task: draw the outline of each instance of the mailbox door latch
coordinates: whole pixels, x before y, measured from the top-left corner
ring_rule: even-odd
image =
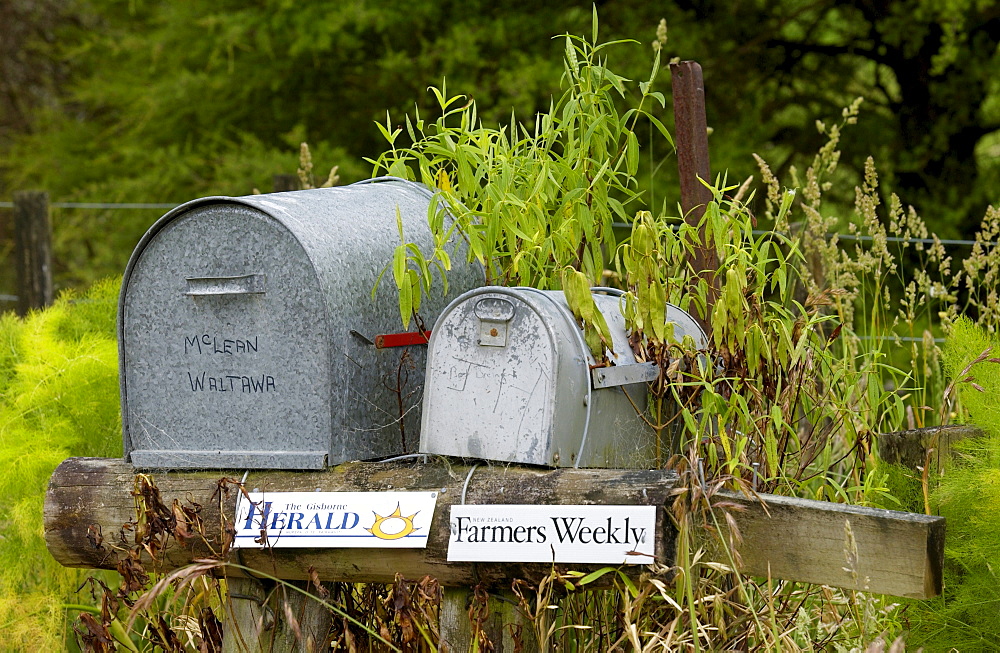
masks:
[[[515,306],[510,300],[500,297],[485,297],[477,302],[474,308],[474,312],[479,322],[479,345],[484,346],[504,347],[507,343],[508,324],[515,314]]]

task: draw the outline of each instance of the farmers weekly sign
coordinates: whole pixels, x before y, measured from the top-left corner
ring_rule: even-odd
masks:
[[[234,547],[249,548],[265,546],[278,547],[293,548],[371,547],[392,548],[425,548],[437,497],[437,492],[252,492],[242,496],[237,504]]]
[[[627,564],[648,564],[654,561],[656,506],[457,505],[453,505],[450,515],[449,561],[504,562],[545,562]]]

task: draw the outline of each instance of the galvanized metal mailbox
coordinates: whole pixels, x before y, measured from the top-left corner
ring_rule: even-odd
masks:
[[[659,370],[651,364],[637,363],[628,344],[624,321],[620,308],[620,291],[595,288],[594,299],[612,332],[615,365],[598,369],[561,291],[542,291],[526,288],[485,287],[464,293],[445,309],[434,326],[429,345],[420,450],[426,453],[560,467],[640,468],[655,464],[655,434],[636,412],[646,407],[646,381],[655,379]],[[675,337],[691,336],[703,347],[706,336],[692,317],[677,307],[668,306],[668,316],[675,324]]]
[[[344,187],[234,198],[213,197],[192,201],[165,214],[141,240],[125,271],[120,299],[118,325],[125,457],[138,467],[319,469],[328,464],[408,452],[416,448],[426,346],[377,349],[375,341],[401,330],[396,290],[390,276],[371,298],[372,289],[399,242],[397,213],[406,239],[429,250],[433,244],[426,221],[432,191],[418,184],[388,179]],[[464,253],[451,258],[458,268],[449,277],[452,296],[482,283],[482,270],[464,264]],[[438,293],[424,301],[420,312],[430,324],[449,300]]]

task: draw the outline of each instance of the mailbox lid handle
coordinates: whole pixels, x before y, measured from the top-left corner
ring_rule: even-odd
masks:
[[[484,322],[499,322],[497,323],[509,322],[514,316],[516,308],[514,303],[508,299],[500,297],[486,297],[477,301],[474,307],[474,312],[477,318]]]
[[[264,294],[266,287],[266,278],[264,274],[248,274],[250,275],[214,277],[186,277],[186,290],[184,294],[190,296],[207,296],[253,294]]]

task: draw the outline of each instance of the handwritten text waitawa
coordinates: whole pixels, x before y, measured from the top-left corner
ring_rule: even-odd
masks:
[[[225,392],[260,393],[272,392],[276,390],[274,376],[264,374],[252,376],[238,375],[208,376],[206,372],[192,374],[188,372],[188,380],[192,391],[199,392],[204,391]]]

